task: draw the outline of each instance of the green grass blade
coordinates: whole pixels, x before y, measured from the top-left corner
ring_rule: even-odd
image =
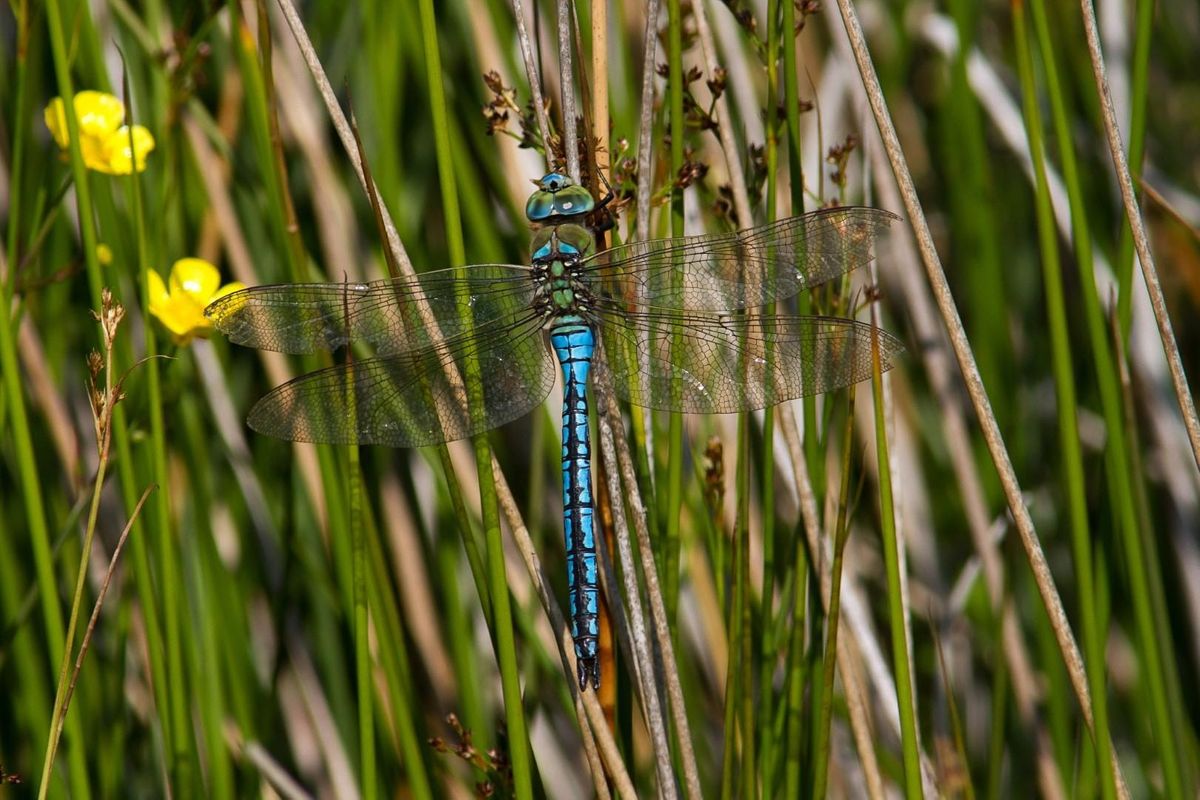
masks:
[[[1117,795],[1114,777],[1109,765],[1112,757],[1109,734],[1106,672],[1104,654],[1105,632],[1097,626],[1093,607],[1094,589],[1091,537],[1088,519],[1081,448],[1078,433],[1076,392],[1058,250],[1057,235],[1045,169],[1041,119],[1034,84],[1033,63],[1023,4],[1014,3],[1014,37],[1018,50],[1017,57],[1024,98],[1024,113],[1034,167],[1040,251],[1052,347],[1064,485],[1067,500],[1079,598],[1079,611],[1095,721],[1094,737],[1103,797],[1109,800]]]
[[[482,519],[485,535],[488,584],[494,616],[493,629],[501,674],[515,793],[518,798],[531,798],[533,793],[533,767],[522,698],[510,598],[506,575],[491,451],[485,434],[474,438],[475,461],[479,478]],[[432,0],[418,0],[440,183],[451,261],[456,266],[466,263],[444,93],[436,20]],[[477,364],[469,364],[465,376],[472,407],[481,408],[481,377]]]
[[[1030,8],[1042,59],[1064,178],[1070,200],[1071,218],[1086,322],[1108,436],[1106,440],[1106,460],[1108,479],[1128,571],[1135,626],[1146,669],[1143,686],[1148,696],[1155,737],[1161,757],[1168,796],[1174,799],[1185,797],[1182,759],[1169,705],[1167,687],[1174,679],[1165,672],[1174,670],[1173,646],[1170,637],[1160,641],[1152,610],[1156,602],[1150,595],[1155,583],[1146,572],[1160,568],[1157,563],[1147,563],[1144,540],[1147,533],[1140,530],[1134,504],[1133,472],[1126,446],[1127,436],[1114,360],[1093,275],[1091,235],[1086,214],[1086,204],[1071,139],[1071,129],[1058,76],[1054,45],[1042,0],[1031,0]]]
[[[916,719],[916,704],[910,659],[909,632],[906,623],[901,592],[901,580],[895,514],[883,397],[883,387],[878,346],[873,348],[873,388],[875,436],[878,468],[882,542],[887,578],[890,630],[892,643],[894,676],[900,716],[904,771],[905,795],[910,800],[923,797]]]

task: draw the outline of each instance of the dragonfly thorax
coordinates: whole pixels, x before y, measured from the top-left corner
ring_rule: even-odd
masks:
[[[532,259],[533,277],[538,286],[538,297],[540,304],[548,316],[576,315],[588,311],[590,294],[583,277],[582,262],[594,252],[594,239],[588,228],[572,223],[542,226],[535,234],[532,244]]]

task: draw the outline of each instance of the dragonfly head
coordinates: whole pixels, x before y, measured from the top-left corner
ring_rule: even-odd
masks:
[[[554,223],[559,218],[568,218],[582,216],[592,211],[596,205],[594,199],[587,189],[574,183],[568,176],[551,172],[535,182],[537,189],[527,201],[526,212],[529,221],[536,223]]]

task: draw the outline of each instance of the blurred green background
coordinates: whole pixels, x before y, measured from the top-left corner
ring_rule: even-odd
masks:
[[[0,218],[3,222],[0,432],[0,795],[72,797],[677,796],[1069,796],[1196,797],[1200,706],[1200,481],[1120,199],[1078,5],[1041,2],[854,3],[921,204],[920,216],[903,205],[834,2],[678,2],[659,10],[649,139],[640,137],[646,5],[615,0],[598,36],[596,1],[571,4],[581,131],[612,120],[598,152],[621,199],[618,238],[727,230],[837,203],[878,206],[900,214],[871,268],[802,300],[802,310],[874,319],[908,347],[882,381],[742,418],[678,418],[623,408],[678,668],[655,657],[654,686],[678,686],[683,706],[651,713],[621,641],[583,718],[519,544],[536,547],[550,594],[565,606],[557,390],[536,413],[476,441],[414,451],[295,445],[254,435],[242,422],[255,398],[320,363],[233,347],[209,332],[171,266],[192,257],[214,264],[213,285],[378,278],[387,274],[385,241],[292,32],[275,3],[10,1],[0,13]],[[526,196],[549,165],[529,109],[530,84],[509,2],[316,2],[297,8],[342,109],[353,112],[370,171],[415,269],[527,259]],[[1196,375],[1200,268],[1200,6],[1177,2],[1097,0],[1108,80],[1185,372]],[[1022,545],[911,235],[916,222],[929,227],[1037,534]],[[523,8],[554,127],[563,129],[555,3]],[[43,110],[85,89],[119,97],[123,116],[93,97],[52,137]],[[108,348],[94,315],[106,287],[126,312]],[[124,124],[145,126],[156,144],[131,176]],[[46,757],[67,683],[74,689],[52,766]],[[90,409],[107,385],[123,399],[98,427]],[[636,230],[638,182],[650,188],[649,228]],[[737,172],[747,175],[750,221],[738,213]],[[831,641],[830,553],[841,629]],[[1045,597],[1060,597],[1070,628],[1046,610]],[[1069,673],[1071,635],[1087,672]],[[1038,592],[1030,552],[1050,568]],[[93,633],[84,632],[102,588],[107,587]],[[490,476],[492,454],[513,502]]]

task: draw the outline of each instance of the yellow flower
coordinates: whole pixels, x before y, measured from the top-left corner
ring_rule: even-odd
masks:
[[[136,172],[144,172],[146,158],[155,146],[155,141],[149,130],[142,126],[136,124],[132,129],[132,145],[130,139],[130,126],[122,126],[114,133],[104,140],[104,152],[109,174],[127,175],[133,172],[136,152]]]
[[[125,112],[123,103],[113,95],[90,90],[77,92],[73,101],[82,136],[102,140],[121,126],[124,120]],[[69,142],[69,137],[65,112],[65,105],[61,97],[57,97],[45,108],[45,121],[55,140],[62,149],[67,149]]]
[[[220,286],[220,277],[218,269],[207,261],[196,258],[184,258],[173,263],[167,283],[155,269],[148,272],[149,310],[171,333],[176,343],[182,345],[188,344],[195,336],[206,337],[211,329],[211,324],[203,313],[206,306],[214,300],[243,288],[243,284],[236,282]]]
[[[133,147],[130,143],[130,127],[123,125],[125,114],[124,104],[112,94],[88,90],[75,94],[74,106],[79,125],[81,151],[87,168],[106,174],[131,174],[135,164],[138,172],[145,170],[145,158],[155,147],[154,138],[145,127],[138,125],[132,127]],[[64,104],[62,98],[56,98],[45,108],[44,115],[46,126],[61,149],[66,150],[70,144]]]
[[[113,254],[111,249],[106,243],[99,243],[96,247],[96,253],[98,262],[103,266],[110,266],[113,260]]]

